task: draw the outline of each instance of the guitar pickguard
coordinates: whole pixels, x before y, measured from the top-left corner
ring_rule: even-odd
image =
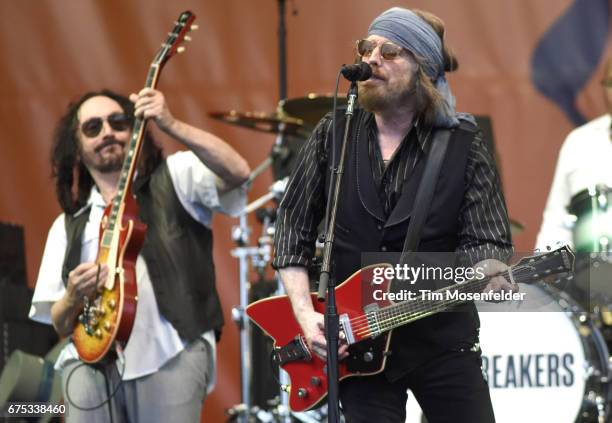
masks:
[[[373,339],[358,342],[349,346],[349,355],[346,359],[347,370],[351,373],[358,374],[374,374],[383,370],[387,355],[388,342],[390,334],[386,333]]]

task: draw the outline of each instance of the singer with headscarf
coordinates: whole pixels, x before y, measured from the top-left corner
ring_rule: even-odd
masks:
[[[401,252],[411,216],[420,205],[413,201],[422,178],[426,156],[438,130],[452,130],[417,251],[458,253],[471,265],[483,265],[492,274],[505,270],[505,262],[513,252],[506,207],[493,157],[471,115],[456,113],[454,100],[445,73],[457,69],[457,60],[445,44],[443,21],[430,13],[393,7],[375,18],[368,29],[367,36],[356,43],[357,56],[371,67],[372,76],[358,83],[358,103],[351,125],[335,230],[333,277],[340,283],[359,269],[363,252]],[[346,378],[339,383],[342,411],[347,422],[404,422],[408,388],[412,390],[429,422],[491,423],[494,419],[487,383],[482,373],[478,335],[479,321],[474,305],[466,302],[451,313],[439,313],[394,330],[385,371],[372,376]],[[310,350],[322,358],[326,353],[326,342],[323,330],[323,315],[314,311],[309,294],[308,268],[313,256],[318,226],[325,213],[332,156],[332,132],[342,133],[345,118],[338,113],[333,129],[331,114],[321,120],[301,152],[301,159],[289,182],[278,212],[275,240],[276,255],[272,264],[279,272]],[[500,276],[492,278],[486,288],[502,292],[516,289]],[[347,359],[347,345],[340,342],[339,358]]]

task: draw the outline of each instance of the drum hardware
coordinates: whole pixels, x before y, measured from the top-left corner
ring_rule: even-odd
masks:
[[[231,252],[232,256],[239,259],[240,275],[240,304],[232,309],[232,319],[237,324],[240,333],[241,363],[241,403],[230,408],[227,412],[230,420],[242,423],[259,422],[290,423],[296,421],[306,423],[317,423],[325,421],[326,413],[324,408],[303,413],[294,413],[289,409],[287,392],[290,388],[290,382],[285,372],[279,369],[278,379],[280,387],[278,396],[269,402],[271,409],[264,409],[260,406],[253,404],[251,387],[253,368],[253,352],[251,348],[252,328],[244,311],[249,299],[249,293],[254,286],[249,282],[249,272],[251,268],[257,271],[262,281],[272,257],[272,253],[274,233],[274,224],[276,217],[276,209],[272,207],[262,208],[265,203],[273,199],[280,199],[284,192],[288,178],[284,178],[270,185],[268,193],[247,205],[240,214],[239,225],[232,227],[232,238],[237,245]],[[257,240],[257,246],[249,246],[252,233],[251,227],[247,224],[247,217],[252,211],[256,213],[257,220],[262,224],[261,233]],[[282,284],[277,277],[277,293],[284,293]]]
[[[250,325],[247,317],[244,311],[248,303],[248,296],[249,282],[248,278],[249,266],[249,257],[260,254],[259,248],[247,247],[251,230],[247,223],[247,214],[241,214],[239,218],[239,226],[232,227],[232,239],[239,246],[231,251],[231,255],[239,259],[239,306],[232,308],[232,319],[239,328],[240,346],[241,382],[241,403],[228,409],[227,413],[231,420],[241,423],[248,423],[252,421],[255,411],[251,405],[250,379],[251,371],[250,336]]]
[[[612,304],[612,231],[612,189],[604,184],[595,184],[579,192],[572,197],[567,209],[569,213],[568,219],[571,223],[573,242],[578,253],[576,264],[576,275],[573,282],[569,284],[567,291],[590,313],[590,317],[607,342],[609,348],[612,348],[612,314],[609,309]]]
[[[230,408],[227,412],[230,420],[242,423],[258,422],[291,423],[294,419],[306,423],[317,423],[322,421],[312,413],[308,413],[298,416],[291,412],[288,406],[288,396],[284,391],[270,404],[273,408],[266,410],[252,403],[251,383],[252,379],[252,354],[251,345],[252,329],[244,310],[248,304],[250,287],[249,276],[249,269],[253,268],[263,278],[271,260],[274,233],[275,209],[271,208],[264,209],[260,207],[266,202],[275,198],[280,199],[284,191],[288,177],[271,185],[268,193],[246,206],[240,214],[239,225],[232,228],[232,238],[237,245],[231,252],[232,256],[239,259],[240,277],[239,289],[240,293],[240,304],[232,309],[232,320],[237,324],[240,333],[241,389],[241,403]],[[247,222],[247,215],[255,210],[258,219],[262,224],[261,234],[257,241],[257,246],[248,246],[252,232]],[[288,389],[289,381],[282,371],[279,376],[280,384]],[[282,284],[277,280],[278,286],[282,288]]]
[[[588,391],[583,400],[580,416],[576,421],[580,423],[594,421],[600,423],[609,422],[608,418],[612,417],[610,407],[612,403],[612,387],[611,383],[612,369],[612,360],[604,338],[597,326],[598,320],[592,318],[590,313],[584,309],[565,292],[559,291],[548,284],[539,286],[548,294],[554,297],[562,298],[564,303],[569,305],[569,308],[563,306],[562,301],[558,302],[569,318],[575,321],[585,354],[585,362],[583,363],[585,387]]]
[[[612,207],[609,207],[612,200],[612,190],[604,184],[597,184],[579,192],[573,196],[568,207],[568,211],[575,219],[575,223],[573,226],[573,236],[575,248],[577,252],[595,253],[609,252],[610,237],[612,239]]]
[[[288,116],[280,109],[275,113],[242,113],[234,111],[209,113],[211,117],[231,124],[269,133],[276,133],[277,137],[269,157],[256,167],[247,181],[247,186],[251,185],[255,178],[271,166],[278,180],[269,187],[268,193],[248,204],[239,215],[239,225],[232,227],[232,240],[238,245],[230,253],[239,260],[240,290],[240,304],[232,309],[232,319],[239,329],[240,336],[241,386],[241,403],[229,409],[228,414],[232,420],[242,423],[257,421],[291,422],[293,418],[306,422],[321,421],[312,417],[312,413],[299,417],[290,412],[288,405],[288,395],[282,391],[276,405],[270,412],[253,405],[251,388],[252,372],[251,328],[244,311],[248,302],[250,286],[249,279],[249,270],[252,266],[262,278],[271,260],[273,236],[273,227],[274,215],[263,216],[264,212],[259,210],[267,202],[274,199],[280,200],[288,182],[288,174],[296,157],[297,150],[309,133],[301,119]],[[247,214],[258,211],[262,218],[262,234],[258,240],[258,247],[249,246],[251,230],[247,222]],[[289,384],[286,376],[281,374],[279,378],[284,386]]]
[[[260,411],[251,405],[251,391],[250,386],[252,369],[251,356],[251,329],[249,321],[244,311],[249,301],[248,297],[250,285],[249,278],[249,258],[253,266],[261,275],[269,262],[272,252],[271,243],[260,244],[257,248],[248,246],[252,230],[247,221],[247,213],[244,209],[239,215],[239,225],[232,227],[231,238],[238,246],[231,251],[231,255],[239,260],[239,306],[231,308],[232,319],[236,324],[239,330],[240,346],[241,390],[241,403],[233,406],[226,411],[230,419],[239,423],[250,423]],[[248,179],[247,187],[250,187],[250,183],[269,166],[270,162],[266,160],[258,166]]]
[[[245,215],[257,210],[270,200],[275,199],[280,200],[285,190],[289,178],[285,177],[284,179],[274,182],[269,188],[269,192],[249,204],[244,208],[240,215]]]

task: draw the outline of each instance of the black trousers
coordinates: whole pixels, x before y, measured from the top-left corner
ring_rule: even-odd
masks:
[[[407,389],[411,389],[429,423],[495,423],[488,386],[482,375],[480,353],[468,351],[449,351],[419,367],[395,382],[389,382],[384,373],[372,376],[347,378],[340,383],[340,395],[343,413],[347,423],[404,423],[406,418]]]

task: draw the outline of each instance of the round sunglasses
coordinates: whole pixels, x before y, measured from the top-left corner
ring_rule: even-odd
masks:
[[[361,39],[356,42],[356,47],[358,55],[362,58],[370,56],[376,47],[380,46],[380,53],[381,57],[385,60],[393,60],[400,56],[403,50],[402,47],[396,45],[390,42],[385,42],[379,45],[374,41],[369,40],[365,39]]]
[[[124,131],[130,128],[132,124],[132,118],[124,113],[113,113],[105,118],[97,117],[90,118],[81,125],[81,130],[84,135],[90,138],[96,137],[101,131],[105,120],[114,131]]]

